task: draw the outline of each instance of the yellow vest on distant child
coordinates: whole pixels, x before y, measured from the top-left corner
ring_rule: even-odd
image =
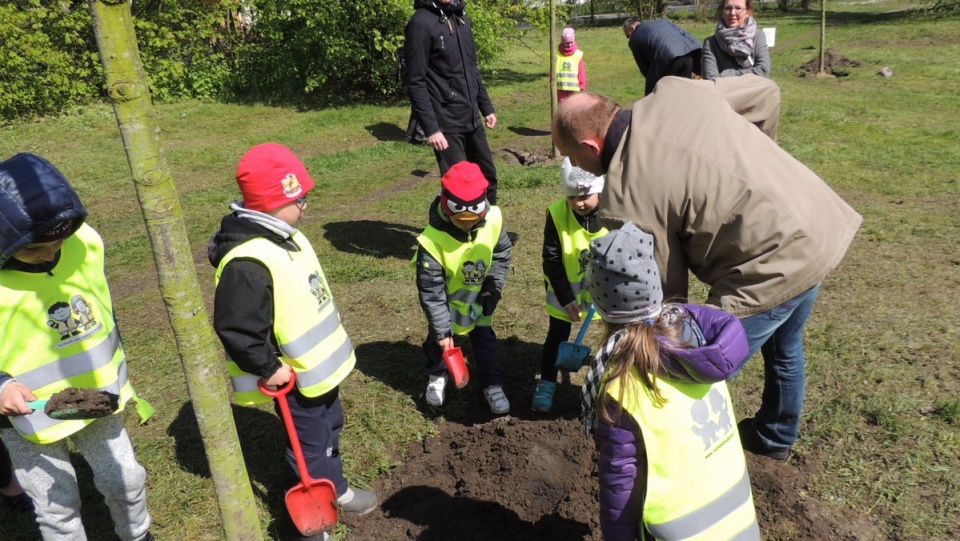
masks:
[[[761,541],[745,459],[735,423],[733,408],[725,382],[711,384],[687,383],[658,379],[656,383],[666,401],[663,405],[657,404],[651,391],[641,381],[634,367],[628,376],[622,377],[629,382],[623,397],[623,409],[635,418],[641,430],[647,458],[647,478],[643,511],[643,524],[658,541]],[[607,382],[604,391],[616,400],[620,394],[620,379]]]
[[[594,233],[587,232],[577,220],[565,198],[548,206],[549,215],[553,221],[559,237],[562,251],[561,259],[570,288],[580,307],[580,315],[583,319],[592,301],[585,284],[586,266],[589,260],[589,247],[591,241],[606,234],[608,229],[602,228]],[[547,288],[546,297],[546,310],[549,315],[567,322],[572,321],[558,300],[549,279],[545,279]],[[601,315],[595,314],[594,319],[599,320]]]
[[[296,383],[301,393],[308,397],[316,397],[331,391],[343,381],[355,366],[354,348],[344,328],[325,275],[311,245],[304,235],[297,230],[290,239],[299,247],[300,251],[289,251],[262,237],[251,239],[231,249],[221,261],[214,280],[218,284],[224,268],[230,261],[239,258],[256,260],[266,266],[270,273],[273,283],[274,322],[273,329],[281,354],[279,361],[290,365],[297,376]],[[258,389],[259,377],[243,371],[236,363],[228,359],[228,367],[238,404],[255,404],[273,400]]]
[[[420,246],[443,266],[446,285],[447,303],[449,308],[452,329],[455,334],[467,334],[478,325],[489,326],[491,318],[482,314],[482,307],[478,301],[483,282],[492,264],[492,256],[500,236],[502,227],[502,216],[498,207],[492,206],[485,216],[486,223],[477,230],[471,232],[476,234],[472,241],[462,242],[431,226],[426,228],[417,239]]]
[[[120,411],[131,398],[135,399],[141,419],[145,422],[153,413],[153,406],[138,397],[128,377],[128,367],[115,323],[111,297],[104,273],[104,252],[102,238],[85,223],[71,236],[64,240],[56,267],[49,273],[33,273],[9,269],[0,271],[0,318],[3,338],[0,342],[0,370],[9,373],[42,400],[68,387],[96,389],[120,395]],[[41,409],[27,415],[9,417],[12,424],[24,438],[36,443],[46,444],[61,440],[83,429],[94,420],[59,420],[50,418]]]
[[[580,91],[579,78],[579,68],[580,62],[583,56],[583,52],[579,49],[571,55],[567,56],[557,53],[555,69],[557,90],[571,91],[576,92]]]

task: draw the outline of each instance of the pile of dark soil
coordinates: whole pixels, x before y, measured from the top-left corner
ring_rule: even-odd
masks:
[[[467,541],[497,539],[516,541],[601,541],[595,445],[584,438],[579,420],[573,414],[578,405],[572,401],[562,416],[538,416],[517,409],[525,406],[514,402],[516,417],[502,417],[471,425],[443,422],[438,436],[413,444],[401,467],[379,478],[374,486],[382,505],[368,516],[340,515],[343,522],[350,528],[349,541]],[[765,540],[785,540],[880,541],[885,539],[870,518],[852,509],[816,499],[813,481],[819,461],[796,456],[785,462],[747,455],[760,526]]]
[[[829,48],[824,53],[824,72],[828,73],[837,77],[846,76],[850,74],[849,68],[862,66],[861,62],[851,59]],[[818,56],[799,67],[797,71],[800,76],[814,76],[820,73],[820,59],[818,54]]]
[[[103,417],[111,414],[119,408],[119,395],[95,389],[69,387],[55,394],[49,399],[45,407],[45,413],[52,418],[90,418]]]

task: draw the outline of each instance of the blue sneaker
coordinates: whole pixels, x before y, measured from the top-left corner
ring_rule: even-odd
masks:
[[[536,385],[531,406],[532,411],[540,413],[549,413],[552,409],[554,395],[557,383],[543,380],[539,380]]]

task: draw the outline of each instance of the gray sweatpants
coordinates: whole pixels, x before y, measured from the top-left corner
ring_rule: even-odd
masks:
[[[115,532],[122,541],[141,541],[146,535],[152,522],[146,504],[146,471],[137,461],[132,444],[120,415],[111,415],[94,422],[68,438],[91,467],[96,488],[104,497],[115,525]],[[3,429],[1,437],[8,450],[18,478],[27,493],[34,501],[37,519],[44,541],[87,541],[80,514],[81,500],[75,471],[70,461],[67,440],[41,445],[26,440],[13,428]]]

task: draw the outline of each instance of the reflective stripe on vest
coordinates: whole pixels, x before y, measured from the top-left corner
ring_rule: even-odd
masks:
[[[565,198],[548,206],[548,211],[558,233],[562,252],[561,259],[571,291],[579,305],[581,320],[585,317],[592,300],[585,286],[586,266],[589,256],[589,247],[592,240],[606,234],[609,230],[602,228],[595,233],[590,233],[577,221]],[[571,323],[570,318],[557,298],[549,279],[545,278],[547,288],[546,297],[546,311],[551,316]],[[596,314],[593,320],[600,320],[600,315]]]
[[[84,225],[64,241],[56,267],[49,273],[33,273],[11,270],[0,271],[0,319],[5,337],[17,336],[19,340],[0,340],[0,366],[31,390],[40,399],[48,398],[67,387],[92,388],[120,395],[120,410],[135,393],[128,379],[127,366],[114,320],[111,297],[104,274],[103,242],[90,226]],[[58,441],[84,428],[94,420],[55,420],[39,410],[27,415],[9,417],[15,428],[28,440],[43,444]]]
[[[291,239],[301,250],[289,251],[264,238],[254,238],[231,249],[219,264],[215,279],[218,284],[223,269],[230,261],[238,258],[256,260],[269,269],[273,284],[274,321],[273,329],[281,354],[281,361],[291,365],[297,376],[297,384],[301,393],[309,397],[319,396],[330,391],[346,378],[355,365],[354,349],[344,328],[326,278],[310,243],[300,232],[295,232]],[[271,399],[258,390],[257,382],[261,378],[243,371],[229,358],[228,367],[237,402],[241,404],[265,403]]]
[[[502,225],[502,216],[498,207],[490,207],[485,217],[485,224],[477,230],[471,231],[475,235],[472,241],[462,242],[435,228],[429,226],[418,237],[418,242],[444,269],[447,299],[453,332],[457,334],[466,334],[478,325],[488,325],[491,318],[482,316],[482,308],[478,302],[481,286],[492,264],[492,256],[500,236]]]
[[[637,379],[624,389],[623,406],[636,420],[641,429],[648,463],[643,519],[646,527],[657,539],[665,541],[759,541],[760,537],[744,455],[737,432],[732,404],[724,381],[711,385],[670,381],[657,379],[657,386],[666,400],[662,406],[656,403],[650,390]],[[620,388],[619,381],[610,381],[604,390],[615,399],[619,398]],[[629,377],[639,378],[634,368]]]
[[[579,49],[569,56],[565,56],[558,53],[556,57],[556,63],[555,67],[557,90],[571,91],[575,92],[580,91],[579,76],[579,65],[584,53]]]

